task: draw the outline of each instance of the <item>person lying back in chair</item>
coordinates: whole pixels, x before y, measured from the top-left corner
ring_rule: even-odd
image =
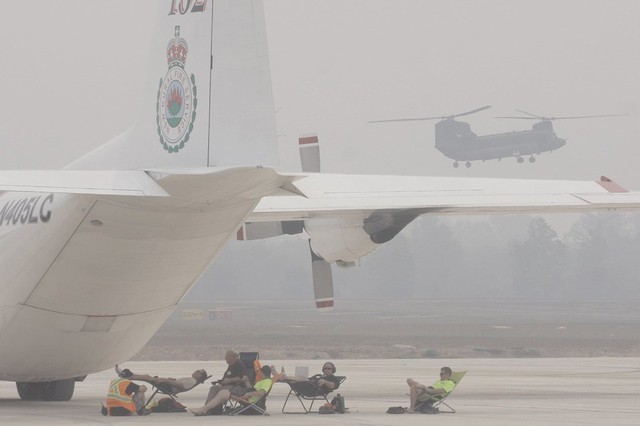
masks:
[[[128,369],[120,369],[118,365],[116,365],[115,370],[119,377],[131,380],[145,381],[157,387],[160,386],[167,386],[171,388],[172,393],[177,393],[189,390],[201,383],[208,378],[207,372],[203,369],[194,371],[190,377],[176,378],[165,378],[143,374],[135,374]]]
[[[336,368],[332,362],[325,362],[322,368],[322,374],[317,374],[307,379],[293,377],[289,377],[284,373],[284,369],[281,370],[280,381],[291,383],[299,382],[300,383],[308,382],[309,384],[314,386],[323,393],[327,394],[338,388],[341,379],[335,376]]]
[[[456,385],[451,379],[452,371],[450,367],[442,367],[440,371],[440,380],[436,381],[433,385],[427,387],[417,382],[411,378],[406,379],[410,389],[410,405],[407,412],[415,412],[416,402],[424,395],[429,395],[435,398],[441,397],[450,392],[454,389]]]
[[[256,382],[253,387],[248,383],[248,379],[245,375],[245,383],[248,387],[246,391],[243,395],[233,395],[229,389],[223,389],[219,390],[214,398],[206,403],[204,406],[198,408],[188,409],[188,411],[197,416],[200,416],[216,414],[222,414],[222,405],[232,398],[241,398],[246,400],[251,403],[255,403],[268,393],[273,383],[271,377],[271,369],[268,365],[261,368],[262,376],[262,380]]]

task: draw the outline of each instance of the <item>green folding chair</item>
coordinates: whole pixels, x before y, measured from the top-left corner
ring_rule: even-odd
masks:
[[[273,387],[273,381],[272,384],[268,391],[259,399],[253,403],[243,398],[231,396],[228,407],[224,411],[224,415],[261,415],[270,416],[266,411],[266,401]]]
[[[466,371],[459,371],[457,372],[452,372],[451,380],[456,384],[453,390],[440,396],[435,396],[424,393],[418,397],[416,407],[416,411],[422,411],[422,408],[427,404],[434,408],[438,408],[440,413],[454,413],[457,411],[444,401],[458,388],[459,383],[462,379],[466,373]],[[448,408],[448,410],[440,408],[440,406],[444,406]]]

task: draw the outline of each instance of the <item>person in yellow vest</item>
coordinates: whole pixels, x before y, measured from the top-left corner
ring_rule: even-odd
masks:
[[[143,385],[138,385],[125,378],[116,378],[110,382],[106,403],[106,407],[102,406],[102,414],[113,416],[126,416],[135,414],[142,415],[149,414],[150,411],[145,409],[145,391],[148,389]]]
[[[237,399],[242,398],[251,403],[255,403],[268,394],[273,384],[271,377],[271,367],[264,365],[261,369],[262,379],[249,388],[242,396],[233,395],[228,389],[223,389],[218,392],[214,398],[201,407],[188,409],[188,411],[197,416],[223,414],[222,408],[224,403],[233,398]],[[245,382],[246,386],[250,386],[248,379],[245,375]],[[246,413],[249,414],[258,414],[256,413]]]
[[[409,414],[415,412],[416,402],[424,395],[429,395],[438,398],[452,391],[456,385],[451,379],[452,371],[450,367],[442,367],[440,371],[440,379],[430,386],[423,385],[410,378],[407,379],[407,383],[410,388],[410,405],[408,409]]]

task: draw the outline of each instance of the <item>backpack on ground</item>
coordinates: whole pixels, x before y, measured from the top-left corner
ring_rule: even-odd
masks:
[[[169,397],[167,397],[159,400],[157,404],[151,408],[151,412],[157,413],[158,412],[185,412],[187,411],[185,406]]]
[[[345,404],[343,395],[337,394],[333,399],[330,404],[335,411],[336,412],[341,414],[345,414],[346,412]]]

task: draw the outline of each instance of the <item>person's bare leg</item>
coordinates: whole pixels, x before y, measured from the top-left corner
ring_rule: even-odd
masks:
[[[205,403],[206,404],[213,400],[223,387],[222,385],[215,385],[211,386],[206,400]]]
[[[285,374],[284,379],[283,377],[282,381],[293,382],[306,382],[310,380],[308,378],[298,377],[290,377]]]
[[[146,397],[145,392],[147,390],[146,386],[142,385],[137,392],[133,395],[132,400],[136,408],[136,412],[143,414],[144,414],[144,410],[146,401]]]
[[[158,378],[152,377],[154,376],[147,375],[141,374],[143,375],[134,374],[127,379],[129,380],[137,380],[142,381],[153,382]]]
[[[271,365],[272,375],[272,380],[274,383],[279,381],[283,381],[287,380],[287,377],[285,373],[284,367],[281,367],[280,373],[278,373],[276,368],[275,365]]]
[[[188,409],[191,413],[197,416],[201,416],[206,415],[208,411],[220,405],[229,400],[230,396],[230,391],[222,388],[212,400],[207,403],[202,407],[192,409]]]
[[[409,385],[410,389],[410,405],[408,411],[413,412],[415,409],[415,407],[420,388],[419,389],[420,384],[414,380],[410,378],[407,379],[407,384]]]

